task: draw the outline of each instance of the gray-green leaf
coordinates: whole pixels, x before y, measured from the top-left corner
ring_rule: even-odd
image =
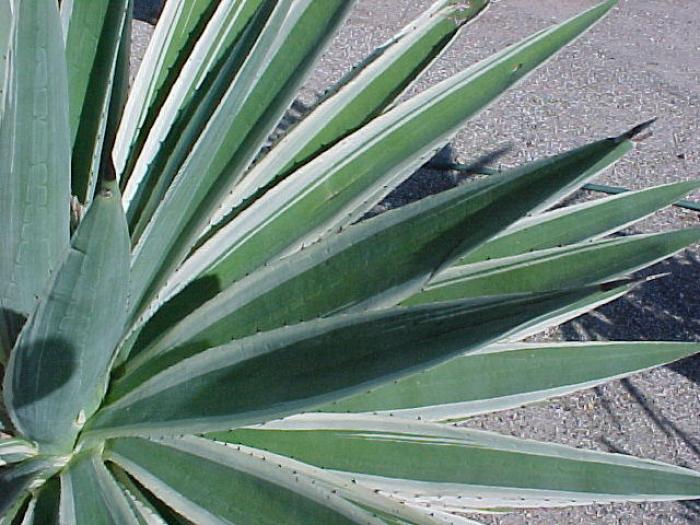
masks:
[[[65,453],[71,449],[74,440],[87,419],[97,408],[107,387],[108,371],[116,345],[123,331],[126,315],[127,286],[129,273],[129,247],[127,227],[115,181],[107,182],[94,201],[73,237],[71,247],[51,283],[48,294],[40,300],[37,310],[31,317],[13,349],[5,377],[4,392],[9,414],[16,428],[27,438],[37,442],[42,452]]]

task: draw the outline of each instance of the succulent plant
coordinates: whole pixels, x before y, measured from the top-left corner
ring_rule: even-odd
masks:
[[[700,475],[691,470],[642,459],[516,439],[455,425],[473,415],[539,401],[689,356],[699,350],[698,344],[661,342],[519,343],[523,338],[618,298],[638,283],[627,277],[699,240],[699,230],[607,237],[699,187],[698,181],[676,183],[548,210],[633,149],[635,136],[646,126],[499,174],[484,177],[368,219],[365,214],[444,146],[467,120],[602,17],[616,4],[608,0],[565,22],[530,37],[407,100],[397,100],[461,30],[486,7],[487,0],[440,0],[329,90],[303,119],[267,144],[318,57],[352,5],[349,0],[169,0],[131,90],[127,90],[132,4],[127,0],[0,0],[0,43],[2,51],[0,150],[0,282],[4,423],[0,449],[0,524],[127,524],[235,523],[240,524],[401,524],[472,523],[463,513],[601,502],[700,498]]]

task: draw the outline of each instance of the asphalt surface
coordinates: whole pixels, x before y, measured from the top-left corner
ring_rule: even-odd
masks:
[[[700,177],[700,12],[696,0],[624,0],[605,20],[466,126],[454,142],[452,155],[465,163],[500,150],[508,150],[492,159],[492,166],[511,166],[621,132],[654,116],[659,118],[651,138],[598,180],[602,183],[637,188]],[[700,469],[700,356],[673,365],[542,404],[478,418],[469,425],[513,435],[593,449],[621,452]],[[700,340],[700,251],[695,247],[646,273],[671,272],[669,277],[646,284],[631,295],[549,333],[542,337],[575,340]],[[417,92],[531,33],[597,3],[591,0],[499,0],[465,32],[414,88]],[[432,2],[423,0],[361,0],[304,89],[302,99],[308,101]],[[679,503],[624,504],[549,510],[530,510],[502,516],[480,516],[482,522],[506,525],[595,524],[700,524],[700,501]],[[414,177],[382,206],[392,207],[459,182],[455,174],[427,172]],[[647,232],[698,225],[698,214],[672,208],[634,226],[630,231]],[[134,36],[135,55],[142,53],[150,28],[139,23]]]

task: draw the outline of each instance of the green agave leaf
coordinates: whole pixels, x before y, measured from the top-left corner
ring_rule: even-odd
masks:
[[[283,465],[277,465],[235,449],[199,438],[191,437],[157,442],[140,439],[119,439],[109,443],[107,456],[180,514],[197,523],[235,523],[239,525],[276,525],[280,523],[305,525],[310,523],[382,525],[384,522],[335,494],[327,487],[312,480]]]
[[[154,119],[161,109],[163,103],[179,74],[181,66],[186,60],[217,5],[221,3],[232,3],[236,0],[169,0],[165,4],[154,33],[138,70],[125,110],[124,118],[119,130],[114,150],[114,161],[117,172],[122,180],[127,179],[126,166],[134,148],[138,148],[137,142],[150,130]]]
[[[33,495],[23,519],[20,525],[59,525],[60,485],[58,477],[54,477],[49,480]]]
[[[137,520],[126,497],[97,454],[93,451],[88,451],[75,456],[60,475],[61,494],[60,509],[61,523],[68,523],[78,525],[139,525]]]
[[[295,247],[318,237],[309,233],[318,229],[324,232],[338,225],[351,223],[365,212],[348,217],[348,212],[362,202],[371,202],[377,187],[387,188],[382,194],[390,190],[391,184],[406,177],[428,158],[422,158],[444,143],[472,115],[569,41],[577,36],[614,5],[608,2],[517,47],[484,64],[475,67],[446,81],[372,122],[362,130],[350,136],[304,167],[269,193],[263,201],[247,209],[245,217],[231,223],[232,229],[245,231],[255,246],[268,250],[262,261],[256,258],[253,269],[283,250]],[[191,249],[195,239],[189,242],[190,234],[198,235],[214,208],[209,206],[194,210],[192,204],[196,192],[191,185],[203,181],[202,173],[209,173],[208,169],[194,169],[195,164],[186,164],[184,169],[197,173],[197,177],[181,177],[182,184],[175,182],[153,219],[149,235],[142,238],[135,251],[133,296],[136,313],[147,304]],[[252,237],[251,227],[267,224],[260,235]],[[195,213],[201,220],[196,224],[192,221],[184,228],[185,221]],[[223,245],[232,252],[235,239]],[[216,207],[217,198],[206,202]],[[213,154],[205,156],[210,163]],[[208,259],[210,265],[216,259]]]
[[[0,468],[10,464],[21,462],[36,455],[37,453],[36,447],[31,443],[23,439],[11,437],[11,438],[0,439]]]
[[[12,0],[0,0],[0,122],[2,122],[5,104],[6,93],[7,69],[9,65],[10,45],[12,22]]]
[[[301,0],[296,2],[281,2],[275,6],[253,49],[249,52],[235,79],[218,96],[219,104],[159,205],[157,210],[133,249],[131,297],[135,308],[161,285],[163,280],[184,259],[215,208],[222,192],[240,178],[291,102],[314,62],[353,3],[346,0],[327,0],[323,2]]]
[[[460,419],[484,413],[508,409],[589,388],[604,382],[691,356],[700,351],[699,343],[630,342],[600,343],[500,344],[489,346],[477,353],[467,354],[430,369],[362,393],[353,397],[328,404],[319,410],[325,412],[361,412],[386,411],[396,416],[433,420]]]
[[[142,139],[136,143],[130,158],[130,164],[123,176],[128,178],[125,185],[123,200],[134,240],[138,239],[174,177],[211,118],[225,91],[233,81],[268,20],[273,5],[271,1],[248,0],[244,2],[221,2],[197,41],[191,53],[181,66],[182,71],[177,78],[158,111],[147,134],[141,129]]]
[[[131,391],[129,383],[115,386],[106,405],[87,424],[88,440],[100,436],[129,435],[147,433],[163,435],[185,432],[198,432],[253,424],[305,410],[352,395],[425,368],[507,336],[509,332],[526,322],[595,292],[598,286],[573,291],[423,305],[417,307],[388,309],[316,320],[263,333],[203,352],[170,367]],[[122,398],[112,401],[126,391]]]
[[[0,469],[0,524],[4,525],[12,523],[15,516],[21,509],[22,505],[30,495],[30,491],[38,489],[52,476],[66,464],[65,458],[44,458],[38,457],[4,467]]]
[[[170,282],[170,288],[178,286],[178,282],[203,274],[214,277],[224,286],[282,252],[311,242],[309,231],[326,231],[341,217],[344,224],[348,223],[347,206],[354,207],[358,203],[373,205],[375,200],[369,198],[375,187],[387,188],[390,180],[406,177],[424,163],[434,149],[441,146],[466,120],[517,80],[505,64],[514,63],[561,34],[553,30],[553,35],[527,40],[511,50],[474,67],[432,88],[371,123],[360,131],[300,170],[288,181],[280,185],[244,212],[205,243],[188,262],[187,270],[179,272]],[[622,155],[631,145],[623,140],[614,156]],[[484,89],[500,77],[505,84],[489,90]],[[240,245],[245,242],[255,246],[258,253],[250,253],[250,248]],[[540,62],[528,63],[532,69]]]
[[[521,254],[531,251],[555,247],[603,237],[620,230],[668,205],[700,186],[700,181],[690,181],[659,186],[562,208],[523,219],[506,230],[501,234],[457,261],[457,265],[462,265]]]
[[[452,0],[440,0],[422,15],[381,46],[365,61],[357,66],[330,91],[312,112],[300,122],[258,163],[233,190],[221,205],[221,211],[233,209],[252,197],[261,189],[277,182],[374,118],[397,99],[424,70],[428,68],[467,23],[483,11],[488,2],[481,0],[467,4]],[[219,223],[223,218],[219,212],[212,219],[213,224]]]
[[[97,61],[98,50],[103,32],[110,2],[106,0],[68,0],[61,2],[60,13],[63,25],[69,85],[70,109],[70,125],[74,143],[76,137],[89,85],[93,76],[93,67]]]
[[[56,269],[68,245],[69,236],[70,166],[70,149],[67,104],[67,85],[61,28],[55,0],[37,0],[30,2],[19,2],[14,5],[14,30],[12,44],[12,64],[7,81],[8,88],[5,111],[0,128],[0,221],[4,226],[0,241],[2,260],[0,267],[0,319],[3,354],[8,352],[26,316],[34,309],[37,297],[42,296],[51,272]]]
[[[596,172],[601,160],[626,148],[625,140],[607,139],[479,182],[456,188],[350,227],[344,231],[272,264],[229,286],[252,261],[264,261],[270,245],[288,237],[303,218],[297,217],[280,224],[285,230],[263,226],[258,235],[248,235],[248,221],[258,224],[260,216],[252,206],[242,217],[236,235],[240,238],[238,249],[231,248],[224,264],[219,265],[213,274],[206,274],[184,291],[154,319],[145,333],[137,351],[148,345],[148,349],[124,366],[126,371],[134,370],[152,357],[189,344],[188,354],[263,330],[349,308],[360,309],[394,304],[418,291],[437,268],[448,266],[456,256],[476,247],[566,187],[582,183]],[[177,276],[197,274],[196,266],[208,259],[208,247],[203,247],[180,268]],[[213,296],[210,301],[197,308],[206,299]],[[177,275],[170,285],[176,287]]]
[[[111,173],[115,171],[112,155],[116,138],[117,131],[122,119],[129,93],[130,79],[130,61],[134,4],[135,0],[128,0],[125,13],[126,17],[122,25],[114,68],[107,118],[105,122],[104,137],[101,155],[99,173]]]
[[[128,234],[116,181],[109,181],[100,191],[74,235],[71,247],[53,279],[47,295],[40,300],[37,308],[22,332],[12,353],[5,376],[4,387],[5,402],[16,429],[25,437],[38,443],[41,451],[60,454],[69,451],[84,422],[98,407],[107,385],[109,368],[115,347],[123,331],[126,313],[129,252]]]
[[[575,287],[613,279],[647,267],[700,240],[700,229],[694,228],[654,234],[636,235],[614,239],[608,239],[537,251],[524,254],[450,268],[439,274],[420,292],[403,303],[408,305],[470,297],[544,291]]]
[[[402,156],[395,159],[397,170],[385,175],[383,180],[367,187],[365,192],[350,202],[347,209],[337,214],[334,220],[314,231],[312,230],[300,244],[307,244],[328,233],[360,219],[402,182],[443,148],[466,122],[550,58],[565,46],[583,34],[615,5],[617,0],[608,0],[560,24],[539,32],[490,57],[436,86],[436,92],[440,87],[448,88],[446,92],[431,94],[429,90],[408,102],[416,104],[413,108],[403,107],[409,113],[400,113],[399,136],[404,135],[398,143],[384,144],[399,151]],[[449,133],[437,138],[433,135],[432,149],[418,147],[413,142],[414,150],[409,148],[416,134],[425,138],[430,133],[436,133],[434,119],[443,119],[442,132],[446,131],[445,124],[454,126]],[[616,139],[621,142],[621,147],[597,166],[598,172],[606,169],[615,159],[623,156],[632,146],[626,139],[632,138],[638,131],[633,130]],[[533,212],[547,208],[578,188],[579,184],[572,184],[542,203]],[[380,152],[379,157],[386,161],[385,153]],[[405,164],[412,161],[409,170]],[[362,170],[367,168],[361,165],[356,167]],[[454,124],[462,115],[462,121]],[[420,115],[417,121],[413,115]]]
[[[497,507],[553,506],[621,501],[637,501],[691,499],[700,496],[700,474],[691,470],[627,456],[580,450],[558,445],[540,443],[486,432],[389,417],[339,414],[310,414],[285,420],[271,422],[262,427],[212,434],[214,439],[267,450],[327,469],[346,472],[358,482],[380,490],[394,491],[393,496],[429,503],[438,509],[442,506],[457,508],[466,505],[483,508]]]
[[[112,463],[110,465],[110,471],[130,503],[132,510],[140,525],[189,525],[192,523],[177,515],[172,509],[159,502],[159,509],[153,504],[154,496],[150,494],[146,495],[143,488],[139,486],[131,479],[127,473],[116,465]]]
[[[551,327],[555,327],[587,313],[599,307],[609,303],[625,295],[638,285],[639,281],[629,280],[625,283],[624,280],[617,286],[604,289],[585,298],[571,303],[540,318],[524,324],[516,330],[511,333],[506,339],[507,341],[516,342],[541,332]]]
[[[70,96],[70,113],[73,149],[72,166],[72,193],[83,203],[89,203],[93,197],[103,154],[110,158],[112,151],[103,149],[106,135],[113,134],[113,130],[107,130],[119,52],[125,27],[129,22],[131,0],[72,0],[72,6],[66,46],[68,65]]]

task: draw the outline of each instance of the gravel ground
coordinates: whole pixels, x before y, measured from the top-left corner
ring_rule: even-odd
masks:
[[[697,177],[700,156],[700,15],[696,0],[623,0],[607,19],[471,122],[453,143],[454,154],[463,163],[506,148],[495,164],[511,165],[558,152],[598,138],[616,134],[655,115],[661,120],[654,126],[654,135],[600,179],[602,183],[638,188]],[[513,435],[595,449],[621,452],[700,469],[700,356],[673,365],[539,405],[479,418],[469,424]],[[630,296],[555,330],[546,336],[576,340],[633,339],[700,340],[700,256],[697,246],[647,273],[671,272],[670,277],[645,284]],[[414,88],[416,92],[537,30],[596,3],[592,0],[499,0],[470,27]],[[304,90],[306,98],[321,90],[432,2],[425,0],[361,0]],[[700,524],[700,501],[680,503],[593,506],[562,510],[531,510],[503,516],[481,518],[483,522],[503,525],[588,524]],[[386,205],[395,205],[456,183],[455,175],[427,172],[406,183]],[[633,231],[652,231],[697,225],[699,215],[674,208],[636,225]],[[146,44],[150,28],[140,23],[135,32],[135,54]]]

